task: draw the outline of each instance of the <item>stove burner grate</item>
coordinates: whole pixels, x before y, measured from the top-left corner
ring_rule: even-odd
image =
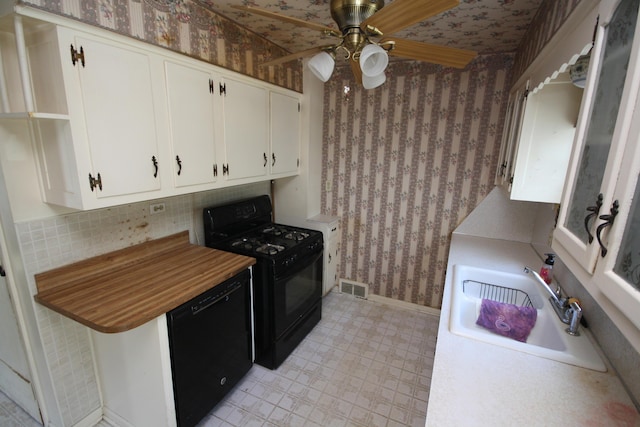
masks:
[[[300,231],[290,231],[285,233],[284,238],[287,239],[297,241],[301,241],[309,237],[309,233],[304,232]]]
[[[249,250],[253,248],[257,243],[259,243],[256,238],[250,237],[252,238],[239,238],[231,242],[231,246],[233,247],[240,248],[247,250]]]
[[[270,255],[274,255],[284,250],[285,248],[284,246],[267,243],[266,243],[256,248],[256,252]]]

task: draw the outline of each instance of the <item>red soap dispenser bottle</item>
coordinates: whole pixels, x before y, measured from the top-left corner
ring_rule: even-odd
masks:
[[[555,262],[555,254],[551,253],[546,253],[547,258],[542,266],[540,271],[540,275],[547,284],[551,284],[552,280],[552,274],[553,266]]]

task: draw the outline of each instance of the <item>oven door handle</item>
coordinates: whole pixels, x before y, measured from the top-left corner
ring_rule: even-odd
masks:
[[[199,314],[205,310],[218,303],[223,300],[227,301],[229,296],[235,292],[242,288],[242,283],[237,283],[234,287],[219,297],[203,306],[198,308],[197,310],[192,311],[192,315],[196,315]]]
[[[318,250],[320,251],[313,252],[301,259],[296,261],[293,265],[295,268],[292,270],[286,270],[284,275],[276,275],[274,280],[278,281],[287,280],[296,275],[305,268],[311,264],[317,261],[322,255],[322,249]]]

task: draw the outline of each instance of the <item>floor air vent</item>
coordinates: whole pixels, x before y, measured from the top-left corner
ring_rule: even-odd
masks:
[[[368,284],[356,282],[346,279],[339,279],[339,288],[341,293],[351,294],[358,298],[367,299],[368,295]]]

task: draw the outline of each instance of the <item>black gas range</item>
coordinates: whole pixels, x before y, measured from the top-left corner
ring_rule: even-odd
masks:
[[[256,362],[270,369],[278,367],[321,318],[323,237],[321,232],[271,222],[272,206],[268,195],[263,195],[255,198],[204,209],[203,216],[206,246],[256,258],[256,264],[253,268],[254,317]]]

